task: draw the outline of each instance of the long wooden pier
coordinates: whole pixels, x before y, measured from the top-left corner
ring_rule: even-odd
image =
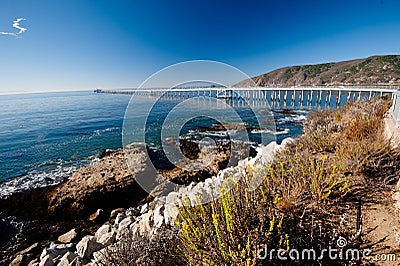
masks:
[[[98,89],[94,91],[98,93],[126,94],[131,95],[138,95],[154,97],[154,96],[161,97],[168,99],[183,99],[205,97],[220,99],[237,103],[246,102],[250,104],[265,102],[274,107],[308,107],[312,106],[319,107],[337,107],[342,105],[351,100],[362,99],[367,99],[379,95],[386,95],[393,98],[395,97],[395,93],[400,87],[390,86],[341,86],[335,87],[330,87],[218,87],[178,88],[130,89],[112,90]]]

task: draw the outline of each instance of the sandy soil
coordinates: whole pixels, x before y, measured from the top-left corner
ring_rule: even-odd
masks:
[[[362,261],[366,265],[400,265],[400,180],[395,188],[382,189],[382,191],[375,191],[372,201],[363,205],[362,212],[362,218],[363,224],[362,226],[363,236],[362,236],[364,244],[361,248],[373,250],[372,251],[371,261]],[[400,145],[400,129],[396,127],[394,119],[389,116],[384,119],[385,124],[384,131],[387,138],[392,140],[393,147],[398,148]]]

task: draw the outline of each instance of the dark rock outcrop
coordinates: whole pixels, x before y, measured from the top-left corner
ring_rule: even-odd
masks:
[[[12,237],[15,233],[16,230],[7,222],[1,219],[0,220],[0,247],[6,244]]]

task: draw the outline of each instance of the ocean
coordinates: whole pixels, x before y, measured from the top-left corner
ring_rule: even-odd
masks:
[[[105,149],[116,149],[122,147],[122,133],[124,121],[124,116],[131,98],[129,95],[113,94],[98,94],[91,91],[81,91],[79,92],[64,92],[0,95],[0,196],[6,196],[16,191],[57,183],[69,177],[76,169],[95,162]],[[271,135],[271,140],[276,138],[278,143],[286,137],[295,137],[302,134],[302,124],[309,109],[295,110],[289,114],[277,110],[273,112],[277,131],[265,132]],[[162,100],[153,116],[155,125],[150,120],[146,133],[152,144],[156,134],[155,126],[163,116],[179,103],[175,100]],[[222,135],[217,131],[211,131],[201,132],[185,124],[185,129],[179,133],[185,135]],[[227,112],[203,101],[200,105],[209,112],[222,113]],[[200,117],[194,124],[198,127],[205,128],[212,126],[209,120]],[[133,115],[143,121],[148,113],[137,107]],[[144,96],[134,101],[145,106],[151,104],[154,100]],[[192,106],[181,105],[180,113],[188,113],[193,112]],[[144,127],[139,124],[133,124],[132,128],[139,131]],[[237,107],[236,112],[246,114],[246,110]],[[248,134],[256,136],[259,132],[253,131]],[[174,130],[173,120],[169,120]],[[256,143],[258,138],[251,138]],[[162,137],[167,138],[168,134]]]

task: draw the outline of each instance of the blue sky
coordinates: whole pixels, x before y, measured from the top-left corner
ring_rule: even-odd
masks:
[[[234,66],[251,76],[263,73],[283,66],[345,60],[383,54],[400,54],[400,2],[394,0],[322,1],[206,1],[171,1],[39,0],[0,0],[0,32],[13,34],[0,34],[0,93],[29,91],[70,90],[92,89],[97,87],[114,88],[139,86],[148,76],[169,65],[188,60],[203,59],[220,61]],[[13,21],[19,18],[26,18],[19,22],[19,27],[27,30],[17,35],[21,30],[13,26]]]

